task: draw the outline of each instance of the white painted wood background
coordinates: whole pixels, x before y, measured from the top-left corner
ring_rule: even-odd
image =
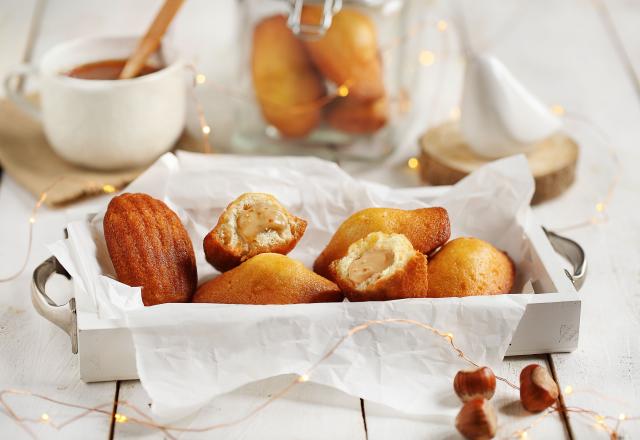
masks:
[[[565,232],[586,247],[590,266],[587,281],[582,290],[583,306],[580,348],[575,353],[505,359],[499,374],[516,379],[521,367],[534,361],[552,368],[561,386],[572,385],[576,392],[564,397],[569,405],[587,407],[615,416],[621,413],[640,415],[640,196],[640,35],[640,6],[633,0],[552,0],[505,2],[485,0],[464,3],[469,28],[479,30],[492,44],[492,50],[547,104],[561,104],[569,111],[584,115],[605,132],[619,156],[624,170],[609,209],[606,223]],[[34,248],[26,273],[11,283],[0,284],[0,388],[24,388],[73,402],[111,407],[116,397],[145,407],[149,399],[137,380],[86,385],[79,380],[76,360],[65,334],[38,316],[30,305],[28,285],[32,269],[48,255],[43,245],[58,238],[65,224],[91,209],[94,199],[65,210],[43,210],[35,229]],[[451,420],[441,420],[441,430],[427,429],[435,420],[427,414],[421,417],[404,415],[321,386],[306,383],[249,422],[233,428],[179,438],[204,438],[405,439],[458,438]],[[36,59],[55,43],[90,33],[140,33],[161,1],[0,0],[0,78],[15,64]],[[0,277],[17,266],[25,248],[27,220],[35,199],[4,173],[0,186]],[[216,400],[192,420],[193,426],[232,419],[248,411],[282,386],[283,378],[275,378],[241,388]],[[107,416],[90,416],[58,433],[43,425],[35,429],[44,438],[161,438],[163,434],[127,424],[113,426]],[[554,228],[571,223],[575,215],[591,208],[588,193],[590,173],[586,170],[575,187],[558,200],[534,208],[542,223]],[[530,433],[530,438],[606,438],[606,434],[571,414],[567,423],[558,416],[548,417]],[[418,183],[417,177],[400,166],[414,152],[402,150],[384,166],[373,170],[352,164],[344,164],[354,174],[395,186]],[[505,436],[530,422],[511,402],[517,396],[507,387],[500,387],[495,402],[500,411],[501,436]],[[24,398],[9,398],[20,412],[37,417],[45,411],[55,420],[75,412]],[[0,411],[0,438],[26,438],[25,434]],[[621,429],[628,439],[640,437],[640,422],[630,422]],[[446,106],[437,114],[425,115],[431,123],[446,117]],[[452,84],[450,104],[454,106],[457,86]]]

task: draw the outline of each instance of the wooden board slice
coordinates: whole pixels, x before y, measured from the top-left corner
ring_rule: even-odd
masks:
[[[492,160],[476,155],[468,146],[462,136],[458,127],[458,123],[454,121],[445,123],[430,129],[420,138],[420,170],[421,176],[424,181],[434,185],[452,185],[473,171]],[[574,182],[576,166],[579,154],[579,149],[575,141],[563,133],[558,133],[536,144],[530,152],[526,154],[535,182],[536,187],[532,202],[534,204],[553,198],[561,194]]]

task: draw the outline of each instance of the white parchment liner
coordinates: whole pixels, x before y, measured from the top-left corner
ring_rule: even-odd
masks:
[[[139,289],[115,282],[102,231],[103,210],[90,221],[69,224],[69,239],[52,244],[50,249],[74,278],[79,310],[97,312],[101,319],[115,319],[132,330],[139,378],[153,401],[152,410],[159,421],[176,420],[195,412],[215,396],[256,380],[287,373],[302,374],[351,328],[372,319],[405,318],[417,320],[454,334],[457,345],[471,358],[484,365],[495,365],[502,360],[530,295],[518,294],[483,297],[403,300],[387,302],[314,304],[266,306],[199,304],[168,304],[143,308]],[[332,163],[312,158],[268,158],[182,153],[165,155],[126,189],[130,192],[144,192],[165,201],[180,217],[192,237],[201,281],[217,274],[204,260],[202,241],[228,203],[243,192],[256,191],[271,193],[294,213],[310,222],[306,234],[290,256],[310,267],[339,224],[353,212],[373,205],[410,209],[431,205],[447,207],[452,224],[452,237],[470,235],[485,239],[509,253],[518,266],[518,287],[534,277],[527,256],[528,245],[523,234],[528,206],[534,186],[525,157],[519,156],[494,162],[463,180],[435,201],[425,188],[395,189],[355,180]],[[445,341],[420,328],[403,324],[390,324],[370,328],[349,339],[310,376],[310,380],[407,412],[451,415],[458,409],[450,384],[457,370],[466,366]]]

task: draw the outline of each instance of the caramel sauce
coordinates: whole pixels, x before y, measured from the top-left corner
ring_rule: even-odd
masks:
[[[247,205],[239,214],[236,221],[238,234],[247,242],[255,241],[256,237],[260,234],[268,231],[273,230],[279,233],[283,232],[288,225],[287,217],[273,205],[266,203],[256,203],[252,206]]]
[[[357,285],[365,281],[374,275],[381,272],[390,266],[394,260],[394,255],[393,251],[385,249],[370,249],[365,252],[357,259],[350,264],[348,270],[348,278]]]
[[[126,59],[113,59],[89,63],[77,66],[66,73],[66,76],[82,79],[93,80],[117,80],[127,61]],[[162,68],[148,65],[144,65],[140,72],[136,77],[144,76],[145,75],[156,72]]]

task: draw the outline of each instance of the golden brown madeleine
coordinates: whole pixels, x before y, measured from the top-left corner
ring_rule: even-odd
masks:
[[[379,232],[375,232],[349,246],[348,252],[346,256],[331,263],[330,270],[332,277],[350,301],[375,301],[427,297],[428,293],[428,280],[427,257],[414,249],[410,241],[402,234],[386,234]]]
[[[224,273],[200,286],[195,295],[193,301],[198,302],[236,304],[286,304],[342,301],[343,296],[336,284],[316,274],[307,268],[301,263],[280,254],[266,253],[255,256],[234,269]]]
[[[189,302],[197,286],[197,270],[193,246],[186,230],[175,213],[161,201],[141,193],[126,193],[115,197],[109,203],[103,222],[104,234],[109,254],[119,281],[130,286],[142,286],[142,302],[147,306],[171,302]]]
[[[304,233],[307,225],[306,221],[289,213],[285,207],[272,195],[261,193],[245,193],[230,203],[222,214],[213,230],[207,234],[204,240],[204,250],[207,261],[217,269],[223,271],[231,269],[248,259],[261,253],[272,253],[287,254],[294,248]]]
[[[450,232],[449,218],[446,209],[439,207],[406,210],[390,208],[370,208],[357,212],[344,221],[335,233],[329,243],[316,260],[314,264],[314,271],[323,276],[330,278],[329,266],[332,262],[345,256],[350,245],[358,240],[362,239],[372,232],[394,233],[406,235],[416,251],[428,254],[449,240]]]
[[[478,295],[488,295],[510,293],[515,279],[515,268],[514,264],[507,254],[497,249],[489,243],[476,238],[457,238],[443,246],[431,259],[429,263],[429,297],[456,297]]]
[[[277,128],[284,137],[303,137],[315,128],[322,116],[322,99],[326,94],[324,81],[313,64],[301,41],[295,36],[287,26],[285,17],[279,15],[266,18],[256,25],[253,36],[252,65],[252,73],[255,92],[263,114],[266,120]]]
[[[321,38],[305,40],[305,44],[311,55],[312,60],[324,76],[339,86],[345,85],[349,91],[349,95],[357,98],[370,100],[379,98],[384,95],[384,88],[381,63],[375,25],[367,16],[353,9],[344,8],[334,15],[331,26]],[[320,24],[322,13],[322,5],[304,5],[302,13],[302,22],[306,24]]]
[[[361,100],[352,96],[348,96],[344,98],[338,98],[331,103],[327,108],[325,115],[327,122],[333,127],[337,129],[348,133],[359,134],[373,133],[383,127],[387,123],[389,110],[388,101],[386,96],[377,99],[365,101]]]

